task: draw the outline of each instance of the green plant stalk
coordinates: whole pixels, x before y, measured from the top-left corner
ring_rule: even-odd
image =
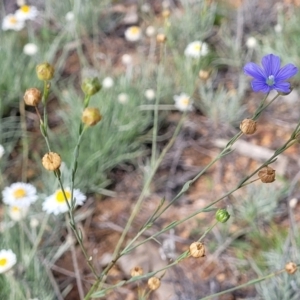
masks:
[[[42,223],[38,234],[34,242],[34,244],[28,256],[28,265],[27,263],[28,267],[30,263],[34,256],[41,241],[46,228],[48,223],[49,217],[48,213],[46,217],[47,218],[44,218]]]
[[[63,186],[60,175],[56,175],[57,178],[59,182],[60,187],[62,191],[69,210],[70,223],[69,221],[69,223],[79,244],[82,252],[88,265],[90,269],[94,275],[97,280],[98,278],[98,276],[96,271],[92,263],[91,262],[91,256],[88,255],[86,250],[83,244],[82,235],[82,234],[78,228],[75,221],[72,207],[67,198],[64,187]]]
[[[198,299],[201,300],[203,300],[210,299],[214,297],[220,296],[233,291],[249,286],[271,278],[281,274],[281,273],[285,272],[285,269],[283,269],[269,274],[265,276],[252,280],[251,280],[244,284],[242,284],[233,288],[231,288],[221,292],[213,294],[214,295],[207,296],[203,298]],[[299,265],[298,266],[299,268]]]
[[[189,215],[183,219],[171,223],[167,226],[158,232],[139,243],[131,247],[126,247],[122,253],[120,254],[124,255],[128,253],[134,249],[150,240],[155,238],[161,234],[182,223],[200,213],[205,211],[214,205],[230,195],[239,189],[249,184],[247,181],[252,177],[260,170],[264,167],[275,161],[277,156],[293,145],[295,141],[294,136],[294,132],[293,132],[291,137],[290,138],[283,146],[276,150],[274,154],[264,163],[249,175],[244,178],[239,182],[237,186],[226,193],[226,194],[212,202],[204,208],[200,209]],[[144,232],[148,227],[143,227],[142,231]]]
[[[98,277],[96,270],[91,262],[91,258],[88,254],[83,244],[82,234],[76,225],[74,217],[75,201],[73,198],[75,176],[77,168],[77,160],[79,153],[79,149],[81,140],[86,128],[80,123],[79,130],[79,137],[77,143],[75,147],[74,154],[72,170],[71,191],[71,205],[66,196],[65,190],[62,183],[60,171],[53,171],[58,180],[61,189],[68,207],[70,219],[70,225],[79,244],[82,252],[84,256],[89,267],[96,278]],[[49,152],[51,151],[50,144],[48,139],[47,130],[48,126],[47,117],[46,104],[50,89],[50,83],[44,80],[44,89],[43,93],[42,102],[44,105],[44,121],[40,116],[40,126],[41,132],[45,139]],[[90,98],[90,96],[84,99],[86,105],[88,105]]]
[[[158,66],[157,86],[156,93],[156,99],[154,109],[153,131],[152,138],[152,143],[151,162],[151,168],[153,168],[155,164],[156,158],[157,144],[158,124],[158,108],[160,99],[160,95],[161,87],[160,87],[162,80],[162,66],[161,59]]]
[[[241,131],[235,135],[227,144],[220,154],[215,158],[200,172],[191,180],[185,183],[182,189],[182,190],[169,202],[170,203],[155,215],[155,213],[150,220],[152,223],[158,219],[174,202],[178,200],[178,198],[182,196],[196,180],[197,180],[212,166],[219,160],[223,157],[232,152],[231,147],[243,134]],[[278,94],[266,105],[264,105],[265,101],[267,98],[269,94],[267,94],[263,99],[257,110],[255,112],[252,117],[252,120],[257,120],[264,109],[265,109],[278,98],[279,94]],[[149,223],[145,223],[145,227],[148,227]]]
[[[158,168],[164,157],[174,143],[179,132],[182,126],[186,116],[183,115],[174,132],[172,137],[169,142],[163,150],[156,162],[149,176],[137,201],[129,219],[116,246],[114,252],[112,261],[108,265],[102,272],[98,279],[92,287],[92,289],[98,288],[100,282],[101,280],[101,286],[105,280],[105,276],[114,265],[120,256],[119,252],[126,235],[135,217],[139,211],[141,205],[145,195],[148,190],[150,184]],[[88,299],[90,298],[86,298],[86,300]]]

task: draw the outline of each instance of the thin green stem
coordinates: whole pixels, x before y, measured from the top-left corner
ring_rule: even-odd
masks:
[[[221,292],[210,295],[203,298],[198,299],[200,300],[205,300],[217,297],[225,294],[242,288],[247,287],[251,285],[256,284],[262,281],[269,279],[278,275],[284,272],[286,270],[284,269],[277,271],[262,277],[252,280],[248,281],[248,282],[237,286],[226,290]]]
[[[150,174],[145,183],[141,193],[128,220],[126,225],[116,246],[114,252],[112,261],[108,265],[102,272],[100,276],[102,278],[101,285],[103,284],[106,275],[116,262],[122,254],[119,254],[120,249],[129,230],[132,223],[140,208],[146,194],[149,188],[149,186],[161,162],[166,154],[173,145],[185,119],[185,115],[183,115],[175,130],[173,135],[169,142],[163,150],[152,169]]]
[[[28,262],[27,264],[28,266],[36,253],[38,247],[41,241],[46,228],[48,223],[49,217],[48,213],[45,218],[44,218],[42,223],[38,234],[36,238],[35,239],[34,244],[28,256]]]

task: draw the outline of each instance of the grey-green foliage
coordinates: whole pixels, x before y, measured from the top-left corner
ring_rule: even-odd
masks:
[[[290,275],[285,272],[269,280],[266,280],[261,283],[256,285],[256,288],[261,298],[259,299],[270,300],[278,299],[283,300],[298,300],[300,293],[300,275],[299,271],[294,274]],[[264,270],[264,273],[277,271],[285,267],[285,264],[291,261],[298,262],[300,257],[299,253],[299,249],[293,247],[292,251],[285,252],[281,249],[276,250],[265,253],[263,255],[267,269],[269,271]]]
[[[282,64],[292,63],[298,66],[300,65],[300,30],[299,26],[300,10],[298,9],[291,10],[289,16],[283,12],[279,12],[278,17],[277,32],[274,27],[270,29],[269,34],[262,37],[262,51],[266,54],[273,53],[281,57]],[[300,75],[298,72],[292,80],[296,82],[300,80]]]
[[[32,245],[30,241],[27,237],[24,231],[24,227],[28,228],[28,222],[24,220],[27,224],[22,226],[17,223],[13,225],[12,221],[5,218],[3,224],[8,228],[4,228],[3,232],[0,232],[0,249],[10,249],[17,255],[17,264],[9,271],[9,275],[4,274],[0,274],[0,299],[15,300],[26,300],[35,298],[47,300],[55,300],[56,298],[53,292],[53,288],[50,283],[49,279],[44,266],[41,262],[42,258],[38,255],[34,255],[30,263],[27,265],[28,256]]]
[[[23,94],[26,89],[27,88],[34,85],[37,80],[35,79],[34,75],[35,61],[22,52],[23,46],[27,41],[21,38],[18,32],[6,32],[0,31],[0,38],[1,42],[0,49],[0,58],[1,72],[2,76],[0,78],[0,116],[7,115],[11,107],[18,108],[20,99],[22,99]]]
[[[14,162],[10,160],[8,160],[8,158],[16,143],[19,138],[20,138],[21,134],[19,120],[17,117],[8,117],[0,119],[0,143],[3,147],[5,152],[2,158],[0,158],[0,189],[3,183],[1,179],[1,174],[4,174],[4,171],[8,164],[13,164]]]
[[[219,86],[216,90],[213,86],[212,80],[209,80],[199,86],[199,94],[200,100],[195,101],[195,105],[208,117],[216,124],[224,123],[227,124],[233,124],[240,120],[244,110],[242,103],[245,92],[246,85],[243,77],[239,77],[239,84],[237,90],[227,90],[224,86]]]
[[[249,224],[258,224],[262,222],[269,222],[273,218],[277,204],[279,200],[280,195],[282,195],[282,189],[277,188],[273,185],[266,185],[255,186],[257,185],[252,185],[248,187],[244,197],[239,199],[238,205],[236,206],[237,218],[241,220],[245,221]]]
[[[207,1],[200,0],[191,2],[186,0],[180,0],[183,7],[183,12],[178,12],[178,14],[172,14],[170,18],[170,26],[168,29],[168,40],[174,47],[182,50],[182,53],[187,44],[196,40],[203,40],[208,37],[213,26],[215,19],[216,9],[216,5],[212,4],[208,4]]]
[[[89,191],[97,191],[102,187],[107,185],[106,176],[107,172],[119,163],[126,161],[132,161],[142,154],[141,146],[143,142],[138,137],[143,134],[147,126],[149,126],[151,119],[151,112],[147,111],[141,111],[138,106],[142,104],[143,98],[138,90],[131,86],[127,86],[122,92],[128,93],[128,102],[124,104],[119,103],[117,99],[118,93],[122,91],[118,87],[108,90],[102,90],[91,99],[90,106],[99,108],[103,119],[96,126],[88,128],[85,133],[82,140],[78,162],[78,176],[76,179],[77,186]],[[65,126],[60,135],[52,135],[51,138],[55,146],[54,150],[61,154],[62,159],[69,168],[73,157],[72,153],[78,136],[78,128],[81,117],[82,109],[82,96],[78,95],[70,88],[68,92],[61,98],[61,105],[57,112],[61,117]]]

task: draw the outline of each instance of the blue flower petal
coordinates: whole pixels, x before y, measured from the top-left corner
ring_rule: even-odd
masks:
[[[251,83],[253,91],[256,92],[261,92],[266,93],[270,92],[270,91],[272,88],[264,82],[263,81],[254,79]]]
[[[267,55],[262,58],[262,64],[264,71],[265,69],[266,77],[268,77],[272,74],[275,78],[280,68],[280,59],[278,56],[271,54]]]
[[[255,78],[256,79],[263,81],[266,81],[266,76],[265,72],[256,64],[251,62],[249,63],[247,63],[244,68],[244,72],[245,74]]]
[[[295,65],[291,64],[288,64],[286,65],[280,69],[276,77],[276,82],[284,81],[288,79],[298,73],[298,69]]]
[[[279,83],[278,83],[274,85],[274,89],[278,91],[278,92],[289,93],[291,91],[290,88],[290,83],[288,82],[281,82]]]

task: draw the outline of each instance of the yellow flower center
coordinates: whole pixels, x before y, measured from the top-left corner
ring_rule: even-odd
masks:
[[[59,190],[56,194],[56,201],[61,204],[65,202],[65,197],[66,195],[66,197],[69,202],[71,195],[71,193],[67,191],[65,191],[65,195],[64,197],[64,194],[62,190]]]
[[[26,196],[26,192],[23,188],[19,188],[17,189],[13,192],[13,196],[17,199],[18,199],[22,198]]]
[[[188,98],[183,98],[182,100],[182,104],[187,106],[189,103],[190,99]]]
[[[194,50],[198,52],[201,50],[201,45],[200,44],[196,44],[195,46],[194,44]]]
[[[22,5],[24,6],[21,6],[20,10],[24,13],[28,13],[30,10],[30,6],[26,5]]]
[[[17,19],[16,18],[12,16],[12,17],[9,18],[9,22],[12,24],[17,24]]]
[[[7,259],[5,258],[1,258],[0,261],[0,266],[2,267],[6,265],[7,263]]]
[[[13,210],[11,211],[15,213],[20,212],[20,208],[16,206],[14,206],[10,209]]]
[[[135,35],[139,34],[140,30],[140,28],[136,26],[135,26],[131,27],[131,28],[130,32],[134,35]]]

